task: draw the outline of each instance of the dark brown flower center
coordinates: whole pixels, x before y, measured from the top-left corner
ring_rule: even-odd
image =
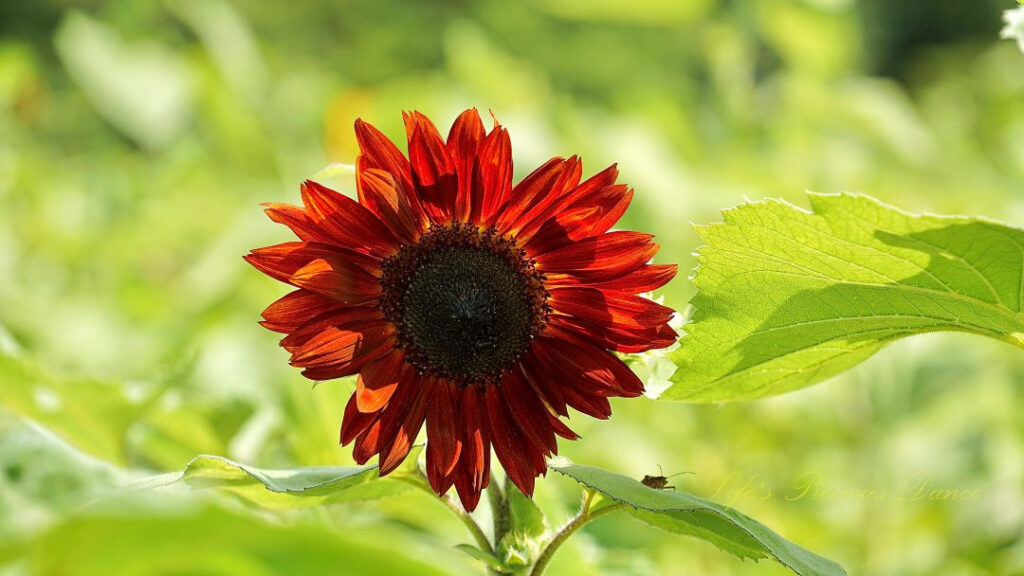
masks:
[[[482,232],[470,224],[434,227],[415,244],[405,246],[383,263],[381,307],[386,317],[398,327],[399,346],[405,349],[407,360],[422,372],[450,379],[465,385],[494,382],[513,365],[546,323],[549,310],[542,275],[536,271],[534,264],[513,242],[500,237],[492,230]]]

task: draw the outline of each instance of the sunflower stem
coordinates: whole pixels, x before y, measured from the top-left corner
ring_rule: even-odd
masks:
[[[463,509],[449,494],[439,498],[463,523],[470,532],[480,548],[485,551],[493,554],[494,550],[492,545],[483,531],[470,514]]]
[[[495,546],[497,547],[505,535],[511,528],[510,523],[511,519],[507,494],[507,485],[504,491],[496,478],[492,473],[490,484],[487,489],[487,493],[492,513],[493,523],[493,530]]]
[[[424,473],[418,467],[413,475],[395,477],[436,498],[455,516],[459,519],[471,534],[479,548],[490,554],[494,555],[494,548],[481,528],[474,518],[457,503],[450,495],[442,496],[438,495],[430,486]]]
[[[588,523],[596,519],[624,508],[626,504],[620,503],[615,503],[593,510],[593,505],[597,492],[584,488],[580,512],[556,533],[544,548],[528,576],[541,576],[551,561],[555,553],[566,540]]]

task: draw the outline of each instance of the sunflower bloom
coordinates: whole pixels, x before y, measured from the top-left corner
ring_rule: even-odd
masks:
[[[297,288],[264,310],[262,326],[285,335],[281,343],[306,378],[321,381],[358,374],[355,392],[345,407],[340,440],[343,445],[354,442],[354,458],[362,464],[377,455],[382,477],[402,463],[423,426],[427,427],[426,470],[432,488],[441,496],[454,486],[465,508],[473,511],[489,481],[492,448],[508,476],[525,495],[533,494],[535,478],[546,472],[546,459],[558,450],[556,436],[571,440],[579,438],[564,422],[569,408],[602,420],[611,415],[608,397],[636,397],[643,393],[643,383],[611,351],[631,353],[670,346],[677,338],[668,324],[674,310],[637,295],[664,286],[676,273],[676,265],[650,265],[658,247],[651,235],[627,231],[609,231],[630,204],[632,189],[617,183],[614,165],[581,182],[582,166],[577,157],[551,159],[513,186],[511,148],[507,131],[497,123],[488,133],[476,110],[467,110],[456,119],[445,141],[428,118],[417,112],[404,115],[408,141],[408,158],[376,128],[358,119],[354,125],[361,153],[356,163],[358,202],[309,180],[301,186],[303,207],[270,203],[265,210],[272,220],[290,227],[299,240],[254,250],[245,258],[261,272]]]

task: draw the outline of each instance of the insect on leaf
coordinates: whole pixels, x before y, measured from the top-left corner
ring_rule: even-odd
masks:
[[[834,562],[814,554],[782,537],[764,525],[732,508],[685,493],[661,490],[648,487],[634,479],[590,466],[569,465],[552,467],[556,471],[572,478],[584,485],[626,505],[625,511],[640,520],[668,531],[700,538],[740,558],[757,560],[771,557],[800,576],[844,576],[846,571]]]

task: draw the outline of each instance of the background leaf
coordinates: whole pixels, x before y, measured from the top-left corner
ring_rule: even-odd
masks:
[[[498,555],[506,565],[514,568],[532,565],[539,552],[537,545],[547,530],[547,526],[544,514],[532,498],[526,496],[511,482],[506,482],[505,493],[511,524],[510,529],[502,536],[497,544]]]
[[[189,463],[180,479],[195,488],[214,488],[238,496],[247,501],[270,509],[304,508],[323,504],[375,499],[390,496],[409,490],[410,486],[394,477],[379,478],[376,466],[348,467],[309,467],[285,469],[265,469],[241,464],[219,456],[201,455]],[[406,466],[413,465],[420,450],[416,448],[408,457]]]
[[[112,28],[79,12],[69,12],[56,33],[55,47],[65,67],[85,94],[112,125],[141,146],[154,149],[164,146],[182,130],[191,112],[192,89],[187,69],[178,55],[155,43],[132,45],[125,43]]]
[[[124,382],[109,378],[69,375],[54,371],[35,358],[15,352],[0,351],[0,406],[12,415],[38,423],[73,447],[89,455],[117,465],[141,464],[150,469],[178,469],[198,452],[225,452],[225,437],[233,434],[239,425],[239,417],[221,414],[217,423],[212,421],[219,408],[192,396],[188,406],[182,406],[182,389],[169,392],[177,384],[181,371],[189,369],[190,364],[186,361],[162,370],[153,380]]]
[[[102,459],[123,464],[126,459],[124,436],[128,428],[144,410],[155,389],[151,388],[137,387],[134,392],[125,387],[101,380],[81,377],[69,378],[54,375],[29,360],[0,352],[0,406],[11,413],[38,422],[65,439],[73,446]]]
[[[725,222],[698,228],[706,245],[700,249],[692,322],[673,357],[679,367],[662,399],[704,402],[744,400],[786,392],[818,382],[854,366],[894,340],[916,334],[939,331],[962,331],[1024,345],[1024,231],[980,218],[913,215],[882,204],[864,195],[810,195],[811,213],[776,199],[746,204],[724,212]]]
[[[22,556],[33,574],[118,575],[143,574],[202,574],[214,576],[290,574],[329,574],[350,573],[346,567],[358,567],[358,573],[367,576],[385,576],[400,574],[439,576],[448,573],[386,543],[370,543],[350,534],[341,534],[308,524],[271,526],[259,521],[211,507],[183,506],[180,501],[174,512],[164,507],[129,513],[102,510],[75,517],[32,540],[0,544],[0,564]]]
[[[540,537],[547,529],[544,515],[533,499],[526,496],[511,482],[506,482],[506,497],[508,501],[509,510],[513,521],[513,529],[518,531],[531,538]]]
[[[509,568],[490,552],[484,551],[477,547],[469,544],[458,544],[454,547],[474,559],[484,563],[495,570],[508,572]]]
[[[627,512],[643,521],[667,530],[703,539],[740,558],[756,560],[771,557],[801,576],[823,576],[846,575],[845,570],[834,562],[816,555],[783,538],[762,524],[731,508],[682,492],[652,489],[631,478],[589,466],[570,465],[551,468],[614,500],[628,505]]]

